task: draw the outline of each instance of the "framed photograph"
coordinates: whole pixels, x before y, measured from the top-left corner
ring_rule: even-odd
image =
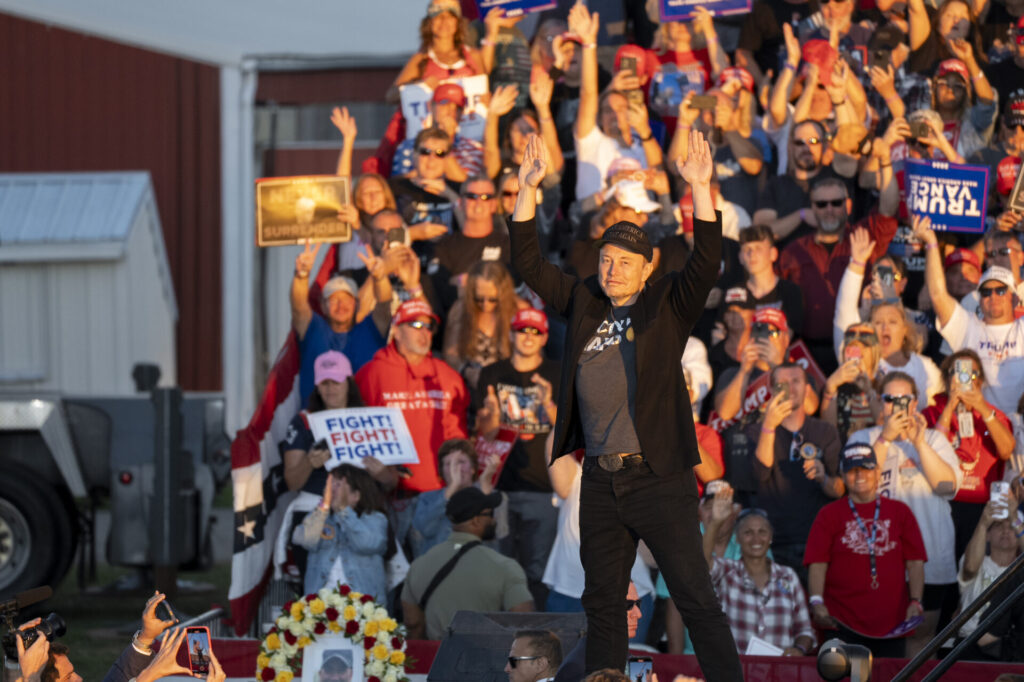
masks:
[[[301,244],[308,240],[316,242],[345,242],[351,239],[354,226],[339,220],[338,211],[351,202],[349,177],[332,176],[307,176],[263,178],[256,181],[256,195],[257,243],[260,247]]]
[[[352,641],[339,634],[321,636],[303,649],[302,682],[361,682],[364,678],[363,666],[365,653],[361,648],[357,648]]]

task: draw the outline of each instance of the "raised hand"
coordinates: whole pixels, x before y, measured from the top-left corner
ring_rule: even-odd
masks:
[[[591,14],[585,5],[581,3],[576,3],[570,10],[568,17],[568,23],[569,31],[580,37],[584,45],[596,44],[599,27],[599,14],[595,12]]]
[[[531,79],[529,87],[529,95],[531,101],[538,112],[545,112],[549,110],[553,92],[554,82],[548,73],[542,69],[534,69],[531,74]]]
[[[937,244],[937,238],[934,232],[931,228],[931,219],[926,215],[913,214],[912,217],[912,230],[914,237],[924,244]]]
[[[225,682],[226,678],[226,675],[221,665],[214,654],[212,646],[209,649],[208,654],[210,661],[210,668],[206,680],[209,682]]]
[[[519,87],[515,84],[499,85],[492,94],[487,110],[487,116],[499,117],[503,116],[512,110],[515,106],[516,101],[519,95]]]
[[[894,71],[891,63],[885,70],[878,66],[872,66],[869,73],[871,85],[883,96],[887,98],[897,95],[894,83]]]
[[[691,185],[697,185],[710,186],[713,167],[713,162],[710,147],[702,133],[696,130],[690,130],[690,136],[687,161],[679,168],[680,176]]]
[[[784,41],[785,41],[787,63],[795,68],[799,66],[802,56],[801,46],[799,40],[795,34],[791,25],[787,22],[783,24]]]
[[[701,110],[691,106],[692,100],[696,93],[691,89],[681,101],[678,110],[678,125],[692,126],[695,121],[700,116]]]
[[[185,640],[186,628],[182,627],[175,627],[165,637],[158,652],[154,656],[150,663],[136,678],[136,682],[154,682],[160,679],[176,675],[183,675],[191,678],[191,671],[177,663],[177,654],[183,641]]]
[[[712,15],[705,7],[697,5],[692,20],[692,29],[696,32],[702,33],[705,37],[716,36]]]
[[[370,275],[374,280],[378,280],[386,276],[388,273],[383,259],[378,257],[374,254],[371,246],[368,243],[365,248],[366,252],[365,256],[362,252],[357,251],[357,256],[364,265]]]
[[[21,634],[16,634],[16,647],[22,682],[38,682],[47,663],[49,656],[50,642],[45,636],[38,635],[32,645],[26,649]]]
[[[733,509],[733,501],[734,491],[730,485],[725,484],[716,492],[712,501],[712,522],[719,523],[727,521],[732,513]]]
[[[351,204],[346,204],[341,207],[338,212],[338,219],[342,222],[354,226],[358,226],[359,222],[359,213],[357,208]]]
[[[306,240],[304,249],[297,257],[295,263],[295,273],[302,278],[308,277],[315,262],[321,243],[317,242],[314,248],[311,240]]]
[[[794,400],[786,396],[782,393],[778,393],[771,398],[764,416],[763,429],[768,430],[773,430],[781,424],[794,410]]]
[[[628,106],[627,117],[630,127],[642,137],[648,137],[651,133],[647,108],[641,101],[630,101]]]
[[[166,630],[176,624],[177,620],[163,621],[156,614],[157,605],[166,600],[166,595],[160,592],[155,592],[153,596],[147,601],[142,614],[142,626],[138,638],[138,643],[144,647],[148,647],[152,645],[153,641]]]
[[[1008,210],[999,215],[997,221],[996,228],[1001,231],[1010,231],[1016,228],[1024,218],[1024,214],[1012,210]]]
[[[851,256],[851,262],[855,261],[865,265],[875,249],[876,243],[872,238],[868,230],[862,227],[853,231],[850,236]]]
[[[621,92],[623,91],[640,89],[640,80],[633,72],[620,70],[613,77],[610,88]]]
[[[357,135],[357,127],[355,118],[349,114],[347,107],[334,107],[331,115],[330,120],[343,136],[347,142],[355,139]]]
[[[545,176],[547,168],[547,153],[542,138],[537,135],[531,135],[527,142],[519,172],[519,180],[522,188],[529,187],[535,189],[539,186]]]

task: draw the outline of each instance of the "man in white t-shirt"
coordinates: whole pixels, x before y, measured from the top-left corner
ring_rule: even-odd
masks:
[[[643,102],[630,102],[624,91],[639,88],[639,82],[635,76],[623,70],[612,83],[612,88],[599,97],[597,45],[599,22],[597,14],[591,14],[582,3],[573,6],[568,18],[570,32],[579,36],[582,42],[581,79],[579,107],[574,135],[577,149],[577,173],[576,196],[580,201],[604,189],[609,165],[620,156],[634,158],[646,167],[655,167],[662,163],[661,147],[650,128],[647,110]],[[633,136],[634,130],[639,139]]]
[[[936,236],[930,227],[930,219],[914,217],[914,233],[926,247],[926,282],[936,315],[937,329],[954,350],[966,348],[979,353],[988,382],[985,391],[985,398],[1005,414],[1015,414],[1024,384],[1024,318],[1015,320],[1015,278],[1007,268],[993,265],[983,273],[979,285],[981,319],[970,313],[947,292]]]
[[[865,443],[871,445],[875,453],[879,475],[879,494],[909,505],[921,530],[928,558],[925,565],[924,621],[907,640],[907,656],[912,657],[935,635],[943,599],[956,583],[955,534],[949,503],[962,483],[962,474],[957,456],[945,435],[936,430],[926,428],[926,421],[917,408],[918,397],[916,385],[911,376],[895,370],[885,376],[880,387],[883,403],[881,425],[858,431],[850,436],[848,443]]]

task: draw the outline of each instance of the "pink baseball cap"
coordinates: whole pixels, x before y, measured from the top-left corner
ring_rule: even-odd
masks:
[[[314,384],[319,385],[322,381],[330,379],[342,384],[346,379],[352,375],[352,369],[350,361],[343,353],[334,350],[330,350],[323,353],[316,358],[314,362]]]

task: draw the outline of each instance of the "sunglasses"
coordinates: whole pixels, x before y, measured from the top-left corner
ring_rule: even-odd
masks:
[[[798,146],[808,146],[808,147],[820,144],[822,139],[816,137],[812,137],[805,140],[803,139],[794,139],[794,144]]]
[[[913,398],[913,396],[908,394],[901,395],[887,394],[883,394],[882,399],[885,403],[901,405],[907,405]]]
[[[642,599],[638,599],[632,600],[627,598],[625,601],[627,613],[634,608],[639,608],[641,604]]]
[[[1007,286],[1003,285],[1004,286],[999,286],[979,289],[980,298],[987,298],[995,294],[996,296],[1003,297],[1008,293],[1009,289]]]
[[[1015,250],[1011,247],[1006,246],[986,252],[986,256],[989,258],[994,258],[998,256],[1007,256],[1011,255]]]
[[[449,154],[449,150],[435,150],[424,147],[420,147],[417,151],[420,156],[428,156],[433,155],[439,158],[444,158]]]
[[[844,332],[844,342],[859,341],[870,344],[878,344],[878,335],[873,331],[859,330],[855,329]]]
[[[484,303],[497,304],[500,300],[496,297],[487,297],[475,296],[474,299],[475,303],[479,306],[486,304]]]
[[[741,520],[752,515],[756,515],[766,519],[768,518],[768,513],[764,509],[752,507],[742,509],[737,516],[737,523]]]
[[[507,660],[510,668],[515,669],[519,661],[539,660],[542,656],[509,656]]]
[[[487,201],[495,198],[495,194],[483,193],[472,193],[468,192],[463,195],[464,199],[473,200]]]
[[[838,208],[844,205],[846,201],[845,199],[835,199],[833,200],[816,200],[812,202],[815,208],[822,209],[831,206],[831,207]]]
[[[502,196],[505,197],[517,197],[519,193],[518,191],[513,191],[506,190],[502,191]]]
[[[430,332],[434,332],[436,328],[435,322],[431,321],[426,322],[418,320],[414,320],[406,323],[405,324],[410,327],[417,330],[421,330],[425,329]]]
[[[525,327],[520,329],[514,330],[518,333],[534,336],[544,334],[541,330],[535,328],[529,327]]]

